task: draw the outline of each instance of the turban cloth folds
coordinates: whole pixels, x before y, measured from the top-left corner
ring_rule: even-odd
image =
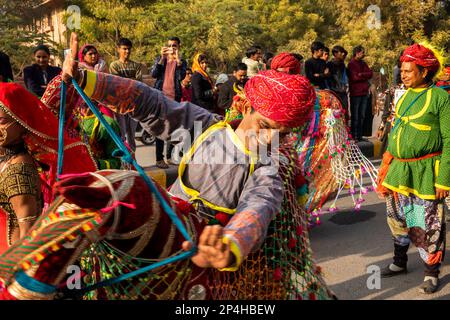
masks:
[[[259,73],[250,79],[246,84],[244,89],[246,97],[254,109],[264,116],[284,126],[293,128],[302,126],[305,122],[309,121],[316,101],[316,93],[307,78],[299,75],[293,75],[272,70],[268,70]]]

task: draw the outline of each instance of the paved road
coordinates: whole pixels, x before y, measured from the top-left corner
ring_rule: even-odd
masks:
[[[343,211],[322,216],[322,225],[312,229],[310,233],[311,243],[316,261],[324,270],[326,280],[339,299],[450,299],[450,266],[448,262],[444,262],[441,274],[441,290],[432,295],[424,295],[419,293],[417,288],[423,280],[423,267],[416,248],[411,245],[409,252],[408,274],[386,279],[381,279],[381,288],[373,290],[367,289],[367,279],[372,274],[367,273],[367,268],[372,265],[383,267],[391,262],[393,245],[385,217],[385,204],[372,192],[359,213],[351,210],[352,204],[349,196],[340,199],[338,205]],[[450,232],[447,232],[447,243],[450,243]],[[447,256],[450,254],[447,249]]]
[[[381,279],[381,290],[368,290],[367,285],[367,280],[370,275],[366,272],[369,265],[376,265],[381,268],[391,262],[393,246],[388,227],[385,220],[385,204],[372,192],[368,197],[360,212],[354,212],[350,209],[353,207],[349,194],[338,201],[337,205],[342,211],[322,216],[322,224],[312,229],[310,235],[315,259],[325,272],[325,279],[340,299],[450,299],[450,266],[444,262],[441,277],[441,290],[435,294],[427,296],[418,293],[417,288],[423,280],[422,265],[416,249],[412,245],[409,251],[409,274],[387,279]],[[137,155],[137,160],[143,167],[147,168],[155,164],[155,146],[145,146],[138,142]]]

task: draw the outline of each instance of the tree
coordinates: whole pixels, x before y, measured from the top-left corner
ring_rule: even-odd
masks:
[[[0,1],[0,49],[9,55],[13,68],[14,76],[16,77],[21,73],[24,66],[29,63],[31,56],[30,51],[30,47],[39,43],[50,43],[50,40],[43,34],[38,33],[29,23],[32,18],[30,15],[33,7],[40,3],[40,1],[26,0],[22,1]]]

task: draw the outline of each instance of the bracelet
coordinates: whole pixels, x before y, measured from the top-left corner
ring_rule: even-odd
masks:
[[[18,218],[17,221],[19,223],[32,222],[30,221],[38,220],[36,219],[40,216],[27,216],[29,217],[22,218]]]

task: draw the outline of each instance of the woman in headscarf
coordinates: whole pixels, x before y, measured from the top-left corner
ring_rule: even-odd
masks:
[[[24,88],[16,83],[0,83],[0,225],[0,255],[13,243],[23,237],[41,213],[44,206],[53,200],[52,187],[57,177],[58,135],[58,120],[42,102]],[[79,173],[89,171],[95,171],[97,168],[86,147],[81,141],[69,138],[65,133],[64,141],[65,153],[63,165],[63,173]]]
[[[209,111],[214,111],[215,97],[216,89],[214,85],[212,80],[207,72],[207,68],[208,64],[207,55],[198,53],[194,56],[192,68],[193,73],[191,81],[192,87],[192,103],[193,103]]]
[[[94,71],[107,73],[109,72],[108,67],[106,63],[100,56],[96,47],[90,44],[86,44],[79,50],[78,54],[78,58],[80,62],[80,67],[90,70]]]

